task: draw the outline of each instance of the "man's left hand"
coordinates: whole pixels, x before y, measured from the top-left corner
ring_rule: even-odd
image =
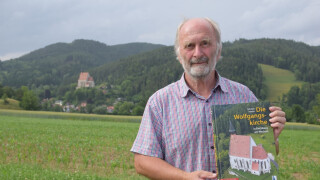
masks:
[[[286,122],[285,113],[280,107],[272,106],[268,109],[272,112],[269,114],[270,118],[271,126],[274,130],[274,139],[277,140],[281,132],[284,128]]]

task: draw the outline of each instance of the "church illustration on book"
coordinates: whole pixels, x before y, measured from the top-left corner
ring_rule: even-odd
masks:
[[[229,153],[230,165],[232,169],[234,169],[241,170],[245,172],[248,171],[252,174],[256,175],[260,175],[262,173],[270,173],[271,169],[271,163],[267,153],[264,149],[261,144],[257,145],[251,136],[243,135],[236,135],[235,130],[230,120],[229,133],[230,131],[230,140]]]

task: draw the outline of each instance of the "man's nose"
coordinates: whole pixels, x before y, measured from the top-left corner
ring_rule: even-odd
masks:
[[[196,46],[194,50],[193,56],[196,58],[199,58],[203,56],[203,52],[201,47],[200,46]]]

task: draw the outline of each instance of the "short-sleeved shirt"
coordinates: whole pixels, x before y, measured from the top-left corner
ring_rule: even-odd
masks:
[[[131,150],[132,152],[163,159],[170,164],[185,171],[190,172],[198,170],[203,170],[212,172],[216,171],[215,162],[215,154],[211,110],[211,105],[232,104],[254,102],[258,101],[254,94],[245,86],[241,84],[222,77],[217,72],[216,87],[212,89],[211,94],[207,99],[192,91],[187,85],[183,74],[181,79],[155,92],[149,99],[147,103],[136,139]]]

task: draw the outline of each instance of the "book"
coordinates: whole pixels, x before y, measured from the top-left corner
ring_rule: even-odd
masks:
[[[218,179],[230,179],[265,179],[276,180],[279,168],[276,160],[277,150],[272,128],[269,121],[269,110],[270,102],[256,102],[254,103],[233,104],[223,105],[214,105],[211,107],[212,111],[212,119],[214,126],[214,140],[215,148],[216,166],[218,175]]]

